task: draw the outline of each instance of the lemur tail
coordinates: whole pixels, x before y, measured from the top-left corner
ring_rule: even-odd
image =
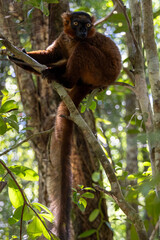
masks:
[[[69,240],[70,230],[70,220],[71,198],[71,194],[72,178],[70,158],[71,145],[72,135],[73,122],[64,117],[69,116],[69,112],[64,102],[61,102],[58,108],[57,115],[55,123],[55,130],[52,135],[51,142],[50,157],[52,164],[52,168],[50,173],[51,181],[51,185],[50,183],[52,189],[50,189],[51,193],[51,209],[55,217],[55,221],[54,232],[61,240]],[[73,87],[69,94],[76,107],[77,107],[85,96],[91,91],[91,87],[78,85],[78,86]]]

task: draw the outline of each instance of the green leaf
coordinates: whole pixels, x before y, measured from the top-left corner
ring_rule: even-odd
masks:
[[[85,209],[87,205],[87,201],[83,198],[81,197],[79,200],[79,204],[82,204],[84,207]]]
[[[0,162],[0,175],[3,175],[5,172],[4,168]],[[2,161],[1,158],[0,160]]]
[[[143,166],[145,166],[150,167],[151,165],[151,163],[149,162],[143,162]]]
[[[8,124],[18,132],[19,132],[19,127],[18,123],[13,120],[9,117],[7,117],[6,120],[7,123],[8,121]]]
[[[86,187],[83,189],[88,191],[89,190],[95,192],[97,191],[93,188],[91,187]]]
[[[71,189],[75,192],[77,192],[77,189],[73,188]]]
[[[94,194],[89,192],[87,192],[83,194],[82,193],[81,197],[89,198],[93,199],[94,198]]]
[[[92,101],[91,105],[89,107],[93,112],[96,108],[96,102],[94,101]]]
[[[25,205],[23,213],[23,219],[24,221],[28,221],[32,219],[34,215],[34,212],[29,208],[31,207],[29,207],[26,205]],[[21,218],[22,210],[23,206],[19,206],[21,207],[18,207],[15,211],[13,216],[16,220],[20,220]]]
[[[53,215],[44,213],[42,214],[40,214],[40,216],[46,219],[50,222],[52,223],[54,219]]]
[[[14,217],[10,217],[8,220],[8,222],[11,226],[12,225],[18,222],[20,220],[15,219]]]
[[[72,200],[76,205],[78,202],[78,201],[80,194],[76,192],[73,192],[72,196]]]
[[[122,164],[123,163],[120,162],[116,163],[116,166],[120,167],[121,168],[122,168]]]
[[[11,240],[18,240],[18,237],[16,235],[12,235],[12,236]]]
[[[8,118],[16,122],[18,122],[17,117],[15,114],[13,114],[8,117]]]
[[[105,119],[100,118],[96,118],[96,122],[101,122],[107,125],[110,125],[111,123],[111,122]]]
[[[84,205],[78,202],[77,205],[81,212],[84,212],[85,210],[85,209]]]
[[[98,172],[94,172],[92,175],[92,179],[94,182],[98,182],[100,179],[100,173]]]
[[[100,212],[99,209],[94,209],[89,216],[89,221],[92,222],[97,218]]]
[[[23,205],[24,203],[24,201],[21,193],[14,181],[10,178],[9,180],[9,184],[8,191],[10,200],[13,206],[13,207],[17,208]]]
[[[85,238],[90,236],[94,234],[95,232],[96,234],[96,229],[92,229],[88,230],[79,235],[78,238]]]
[[[27,228],[27,232],[29,236],[29,237],[34,238],[40,237],[43,233],[43,229],[44,227],[42,223],[38,218],[39,217],[34,217],[32,221],[33,222],[30,222]]]
[[[153,13],[153,18],[155,18],[160,15],[160,10],[157,11]]]
[[[0,135],[4,135],[2,134],[6,133],[7,130],[7,126],[3,118],[2,117],[1,115],[0,117]]]
[[[39,179],[39,177],[37,173],[33,170],[27,167],[19,165],[15,165],[17,166],[12,166],[8,168],[14,173],[14,174],[23,179],[29,181],[38,181]]]
[[[8,90],[6,89],[5,89],[1,90],[1,91],[4,96],[8,96]]]
[[[53,215],[49,209],[45,206],[41,204],[36,202],[37,203],[32,203],[32,205],[39,210],[39,208],[39,207],[46,211],[47,212],[52,216],[53,216]],[[38,207],[38,208],[37,208],[37,207]]]
[[[23,216],[23,220],[26,221],[28,221],[32,219],[34,215],[34,213],[32,209],[26,205],[25,206]]]
[[[51,237],[49,233],[46,229],[42,222],[43,220],[43,222],[45,221],[41,218],[40,214],[39,216],[42,220],[41,222],[40,219],[36,216],[34,217],[32,222],[28,225],[27,229],[28,235],[32,238],[36,238],[37,240],[37,237],[41,236],[43,234],[45,238],[49,239],[50,240],[51,240]],[[57,240],[59,240],[59,238],[58,238],[54,235],[52,233],[52,239]]]
[[[7,101],[9,97],[8,92],[8,90],[4,89],[2,90],[1,91],[3,95],[3,97],[1,101],[1,104],[3,104]]]
[[[16,209],[13,216],[16,220],[20,220],[21,218],[21,216],[23,205],[22,205]]]
[[[84,113],[86,109],[86,107],[87,106],[83,105],[81,107],[81,113]]]
[[[13,110],[17,110],[18,108],[16,102],[13,100],[9,100],[7,101],[3,104],[2,105],[0,108],[0,113],[6,113]]]

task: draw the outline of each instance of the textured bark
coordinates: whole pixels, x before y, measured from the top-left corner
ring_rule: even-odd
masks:
[[[158,175],[160,171],[160,144],[159,140],[160,122],[160,85],[159,64],[159,60],[157,47],[154,36],[153,14],[152,7],[152,1],[150,0],[142,0],[142,13],[143,17],[144,35],[144,44],[146,52],[147,61],[148,65],[149,79],[151,86],[152,95],[153,99],[154,119],[154,123],[155,151],[155,161],[156,171]],[[158,191],[160,191],[160,186],[158,186]]]
[[[132,118],[135,113],[136,109],[136,98],[134,94],[132,93],[126,95],[126,124],[128,125],[127,130],[127,153],[126,151],[127,155],[126,161],[127,159],[126,165],[127,163],[126,170],[127,172],[128,170],[128,174],[133,174],[138,172],[137,152],[137,129],[136,125],[132,125],[130,122]],[[126,223],[126,240],[131,240],[131,225],[128,220]],[[133,180],[127,180],[126,182],[126,186],[134,186],[137,184],[137,180],[135,179]],[[138,205],[135,203],[133,203],[131,202],[132,207],[138,212]],[[135,115],[134,118],[136,117]]]
[[[137,41],[138,46],[138,50],[135,45],[133,43],[133,39],[131,40],[130,47],[132,44],[132,57],[130,58],[134,72],[135,84],[136,96],[139,102],[142,113],[147,135],[149,147],[151,163],[152,165],[152,170],[154,174],[155,170],[155,166],[154,151],[155,147],[153,142],[151,138],[151,135],[153,131],[153,116],[151,108],[150,101],[148,96],[147,83],[146,85],[144,66],[144,59],[142,53],[142,45],[141,41],[142,37],[141,20],[141,11],[140,4],[138,0],[129,0],[129,4],[131,12],[132,22],[132,26],[133,32]]]
[[[57,107],[60,100],[59,98],[52,88],[47,82],[38,77],[33,76],[16,67],[15,68],[22,101],[25,113],[28,118],[27,122],[27,126],[32,128],[26,134],[32,134],[44,130],[50,129],[53,125]],[[42,14],[40,10],[35,9],[33,12],[33,17],[30,23],[31,25],[29,29],[24,22],[25,26],[21,25],[20,26],[25,33],[31,35],[32,48],[33,50],[40,49],[44,49],[48,46],[48,42],[50,43],[58,36],[62,29],[61,14],[68,9],[68,1],[66,0],[60,2],[60,4],[49,4],[50,15],[49,20]],[[92,186],[91,177],[92,173],[99,168],[98,162],[96,162],[93,154],[86,143],[83,136],[76,129],[74,137],[74,147],[72,151],[74,154],[73,163],[72,161],[74,186],[77,187],[77,184],[83,184],[87,186]],[[33,139],[31,143],[34,150],[38,162],[39,182],[39,201],[45,205],[50,206],[49,193],[48,189],[52,187],[52,183],[49,181],[51,172],[51,166],[49,158],[48,145],[49,136],[44,135]],[[20,47],[18,35],[16,30],[17,26],[14,21],[18,19],[22,20],[24,15],[23,8],[22,9],[23,3],[16,3],[12,4],[10,0],[2,0],[0,3],[0,9],[4,10],[1,16],[3,20],[2,23],[4,27],[4,32],[14,44]],[[74,218],[75,217],[73,226],[74,226],[72,239],[79,234],[91,228],[98,227],[102,217],[98,217],[96,221],[92,223],[88,222],[88,217],[91,211],[98,207],[100,199],[100,193],[96,192],[94,200],[88,202],[87,210],[83,215],[77,210],[75,210]],[[104,224],[100,230],[100,239],[112,240],[112,231]],[[106,206],[106,202],[102,200],[101,208],[105,220],[108,221],[108,218]],[[12,11],[9,18],[3,18],[7,15],[11,7]],[[94,126],[94,120],[92,115],[92,123]],[[85,154],[79,150],[85,151]],[[90,239],[96,239],[96,236],[92,238]],[[49,33],[49,39],[48,36],[48,31]]]
[[[99,170],[99,162],[98,162],[93,149],[87,143],[85,138],[80,130],[76,126],[73,132],[75,132],[73,140],[72,155],[72,161],[73,183],[73,187],[77,189],[77,185],[83,185],[88,187],[92,187],[92,181],[91,176],[93,172]],[[76,205],[73,206],[74,210],[74,215],[75,221],[73,221],[73,225],[75,232],[75,239],[77,239],[78,235],[86,230],[93,229],[97,229],[103,221],[109,222],[107,211],[106,200],[101,198],[103,198],[103,194],[97,191],[94,199],[87,199],[87,206],[86,210],[84,214],[82,214]],[[104,222],[100,228],[99,235],[99,239],[109,240],[113,238],[113,234],[111,230],[107,227]],[[92,224],[88,220],[90,214],[94,209],[100,207],[102,215],[101,213]],[[94,120],[91,112],[85,113],[85,118],[90,126],[93,132],[95,132]],[[87,238],[87,240],[97,240],[97,235],[95,234]]]

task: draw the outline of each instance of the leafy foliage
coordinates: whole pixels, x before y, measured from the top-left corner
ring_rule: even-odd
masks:
[[[11,113],[19,108],[18,107],[16,101],[14,100],[9,99],[8,91],[6,90],[1,90],[3,97],[1,101],[0,112],[0,135],[2,135],[6,133],[9,130],[13,128],[18,132],[19,131],[19,127],[17,117],[14,113]]]
[[[19,177],[25,180],[30,181],[36,181],[38,180],[38,176],[36,172],[35,173],[32,169],[22,166],[13,166],[9,168],[5,167],[6,168],[10,176],[8,180],[8,190],[9,198],[11,203],[14,208],[13,216],[8,219],[8,223],[11,225],[16,224],[20,222],[25,221],[28,223],[27,226],[27,230],[28,236],[32,239],[36,239],[42,235],[44,235],[46,239],[51,239],[58,240],[58,238],[51,233],[50,232],[47,228],[47,226],[45,220],[50,221],[48,222],[53,222],[53,215],[47,207],[39,203],[33,202],[35,203],[29,203],[29,202],[26,195],[22,189],[20,185],[15,179],[13,172]],[[0,162],[1,166],[5,165],[2,161]],[[14,240],[14,236],[12,236],[13,238]],[[22,231],[22,229],[19,230]]]

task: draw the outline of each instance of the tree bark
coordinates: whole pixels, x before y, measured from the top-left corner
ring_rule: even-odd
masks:
[[[150,0],[142,0],[142,14],[143,18],[144,34],[144,44],[146,52],[147,62],[148,65],[149,79],[151,87],[152,94],[153,100],[154,120],[154,132],[155,142],[154,140],[155,148],[155,168],[156,166],[155,173],[159,175],[160,169],[160,144],[159,140],[160,120],[160,83],[159,66],[159,62],[157,46],[155,40],[154,35],[153,14],[152,5],[152,1]],[[156,186],[158,187],[158,193],[160,190],[160,186]]]
[[[137,152],[138,151],[137,146],[137,126],[132,124],[131,121],[132,119],[134,121],[136,117],[135,113],[136,109],[136,98],[135,94],[131,93],[126,95],[126,124],[128,125],[127,130],[127,137],[126,135],[127,141],[127,151],[126,162],[127,166],[126,167],[126,171],[128,171],[128,174],[134,174],[138,172]],[[128,220],[126,223],[126,240],[131,240],[131,229],[132,225]],[[135,179],[133,180],[127,180],[126,183],[126,187],[129,186],[134,186],[137,184],[137,180]],[[138,212],[138,205],[135,203],[130,202],[133,208]],[[135,198],[134,201],[136,200]]]

